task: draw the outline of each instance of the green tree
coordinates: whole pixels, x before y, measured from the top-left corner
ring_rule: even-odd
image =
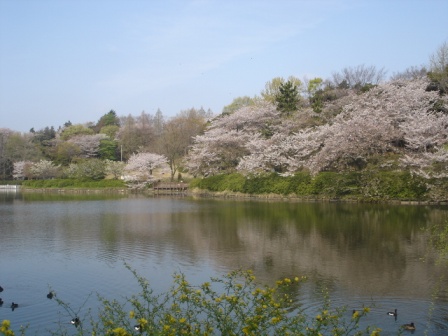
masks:
[[[241,96],[243,97],[238,97],[233,100],[231,104],[224,106],[222,113],[224,115],[230,114],[239,109],[246,106],[250,106],[255,104],[255,99],[248,96]]]
[[[40,149],[36,144],[32,142],[32,134],[28,133],[22,134],[18,132],[12,132],[8,138],[6,144],[5,149],[5,153],[6,157],[10,158],[13,162],[22,161],[37,161],[42,158],[42,153]]]
[[[75,177],[79,179],[94,180],[100,180],[105,178],[106,174],[106,163],[102,160],[94,158],[90,158],[92,159],[87,159],[77,164],[77,168],[75,171]]]
[[[308,99],[309,99],[311,106],[312,107],[314,111],[318,113],[322,111],[323,104],[322,97],[321,98],[323,79],[321,78],[317,77],[308,81],[307,90]]]
[[[65,128],[61,131],[60,138],[63,140],[67,140],[75,136],[82,135],[90,135],[95,134],[93,130],[80,124],[76,124]]]
[[[117,160],[118,145],[117,141],[108,139],[102,139],[104,140],[100,140],[99,153],[99,157],[102,159],[113,160]]]
[[[287,82],[280,85],[279,90],[275,97],[276,106],[278,111],[285,115],[290,115],[297,110],[300,99],[298,88],[294,83],[288,80]]]
[[[274,104],[276,103],[276,98],[279,93],[280,87],[288,81],[292,83],[296,88],[300,89],[302,85],[302,82],[297,78],[293,76],[289,76],[287,80],[281,77],[276,77],[274,78],[270,81],[265,84],[265,88],[261,93],[262,98],[267,101]]]
[[[120,121],[116,114],[115,110],[110,110],[110,111],[102,116],[94,127],[95,132],[98,133],[105,126],[118,126],[120,125]]]
[[[49,127],[48,126],[43,129],[33,133],[33,137],[32,141],[40,146],[42,152],[47,156],[51,156],[51,151],[54,144],[53,143],[53,139],[55,139],[56,135],[56,133],[53,126]]]
[[[13,168],[14,170],[13,162],[9,156],[7,152],[7,147],[9,139],[13,133],[13,131],[9,129],[0,129],[0,180],[7,180],[13,178]]]
[[[99,133],[105,134],[111,139],[115,139],[116,135],[119,130],[119,126],[115,125],[106,125],[108,126],[104,126],[100,129]]]
[[[63,165],[67,165],[69,164],[77,157],[81,154],[81,148],[76,144],[71,142],[65,141],[61,142],[60,141],[56,147],[54,161],[58,163]]]
[[[318,90],[322,88],[323,80],[322,78],[317,77],[308,81],[307,90],[308,97],[309,96],[313,96]]]

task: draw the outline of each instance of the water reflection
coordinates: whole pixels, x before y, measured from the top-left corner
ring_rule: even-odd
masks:
[[[448,219],[448,207],[322,203],[282,203],[276,202],[178,199],[115,195],[69,195],[19,194],[0,196],[0,270],[9,269],[8,275],[1,274],[0,280],[11,284],[8,291],[18,296],[25,296],[24,308],[29,307],[28,316],[38,316],[36,305],[41,300],[26,294],[38,285],[45,296],[50,284],[56,291],[63,290],[69,301],[81,305],[86,296],[93,291],[101,291],[105,296],[129,295],[137,291],[131,275],[123,267],[124,260],[150,280],[157,290],[166,290],[169,285],[167,280],[174,271],[183,271],[192,281],[202,282],[236,268],[252,269],[261,281],[271,283],[280,278],[305,275],[310,279],[296,296],[311,313],[322,301],[322,289],[327,288],[334,304],[351,306],[349,310],[371,304],[379,307],[372,312],[371,323],[383,323],[386,311],[397,308],[403,311],[403,317],[413,318],[421,327],[430,322],[432,333],[441,335],[448,329],[447,268],[443,265],[435,265],[422,230],[428,223],[441,223]],[[395,330],[395,322],[388,320],[382,330]],[[426,316],[432,305],[436,308],[430,317]],[[398,319],[397,323],[411,322]]]

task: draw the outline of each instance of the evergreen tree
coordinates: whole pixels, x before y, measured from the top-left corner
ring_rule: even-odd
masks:
[[[97,133],[101,130],[101,128],[105,126],[109,126],[113,125],[118,126],[120,125],[120,121],[116,114],[117,113],[113,110],[110,110],[109,112],[105,114],[100,118],[98,122],[94,128]]]
[[[280,85],[279,91],[275,97],[276,104],[277,106],[277,110],[286,115],[290,115],[290,114],[298,109],[298,104],[300,99],[299,95],[298,88],[293,82],[288,80],[288,81]]]

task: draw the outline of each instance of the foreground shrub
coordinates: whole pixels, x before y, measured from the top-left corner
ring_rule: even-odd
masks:
[[[322,307],[314,312],[307,314],[295,299],[303,278],[285,278],[280,280],[273,286],[261,286],[257,284],[251,271],[234,271],[221,278],[213,278],[208,282],[197,285],[190,284],[183,274],[174,274],[173,285],[167,293],[155,294],[148,281],[131,269],[140,286],[142,292],[121,302],[100,297],[101,307],[97,316],[93,317],[90,312],[83,316],[75,315],[75,311],[66,303],[59,299],[53,291],[54,298],[67,314],[63,319],[72,321],[72,325],[60,323],[57,331],[49,331],[53,335],[70,335],[74,332],[78,335],[221,335],[300,335],[304,336],[331,335],[378,335],[380,330],[369,327],[362,329],[359,324],[360,319],[368,313],[369,308],[347,314],[345,308],[332,308],[328,297],[324,295]],[[15,335],[9,328],[9,321],[4,321],[0,334]]]

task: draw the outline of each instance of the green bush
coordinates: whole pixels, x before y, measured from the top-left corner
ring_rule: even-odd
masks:
[[[211,176],[201,179],[197,179],[193,180],[190,184],[190,187],[195,187],[201,189],[208,190],[216,192],[221,191],[221,186],[227,175],[221,174],[219,175],[215,175]]]
[[[220,186],[226,190],[229,190],[235,192],[244,192],[244,187],[246,180],[246,179],[243,175],[235,173],[227,175],[227,176],[225,180],[225,183]]]
[[[357,195],[359,187],[359,174],[355,173],[348,173],[326,172],[321,172],[314,177],[311,182],[310,189],[311,194],[322,196],[331,197],[340,197],[350,195]]]
[[[420,177],[411,175],[409,172],[397,171],[387,171],[385,172],[380,171],[376,172],[364,172],[362,176],[362,184],[363,188],[362,193],[364,197],[384,199],[411,200],[420,200],[424,198],[426,193],[428,190],[426,182]]]
[[[310,173],[306,172],[297,172],[295,175],[289,178],[290,182],[290,188],[289,193],[294,193],[298,195],[299,196],[306,196],[310,195],[312,190],[311,185],[312,178]]]
[[[288,179],[273,173],[273,174],[252,177],[247,179],[244,188],[244,192],[250,194],[266,194],[271,193],[283,195],[289,194],[291,190]]]

